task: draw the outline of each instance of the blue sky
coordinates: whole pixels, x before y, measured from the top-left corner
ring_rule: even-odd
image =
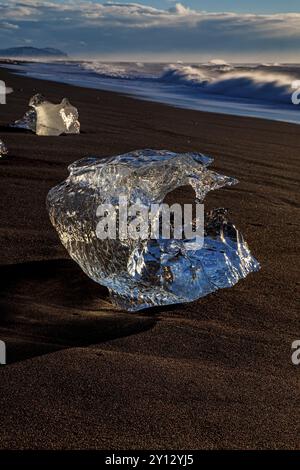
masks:
[[[180,2],[169,0],[137,0],[133,3],[120,0],[107,2],[78,0],[63,1],[59,0],[0,0],[0,47],[27,46],[43,47],[50,46],[59,48],[74,56],[95,57],[120,60],[174,60],[199,61],[216,58],[232,61],[256,61],[299,62],[300,54],[300,0],[254,0],[250,1],[238,0],[187,0]]]

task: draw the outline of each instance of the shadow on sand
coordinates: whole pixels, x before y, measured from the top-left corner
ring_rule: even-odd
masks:
[[[155,312],[143,314],[136,314],[123,312],[116,309],[110,303],[107,289],[90,280],[72,260],[51,260],[1,267],[2,279],[0,286],[0,339],[6,342],[7,348],[7,364],[11,363],[62,349],[73,347],[82,347],[107,341],[141,332],[151,328],[156,323]]]
[[[11,127],[8,125],[0,125],[0,132],[7,133],[11,133],[16,134],[14,133],[25,134],[32,134],[32,131],[26,129]]]
[[[24,134],[35,135],[35,132],[32,131],[27,129],[19,128],[15,127],[11,127],[8,125],[0,125],[0,132],[8,134],[9,133],[16,134],[16,133],[20,134]],[[69,138],[74,137],[74,134],[62,134],[59,136],[50,136],[51,138],[56,137],[62,137]],[[80,134],[87,134],[87,132],[83,130],[80,130]]]

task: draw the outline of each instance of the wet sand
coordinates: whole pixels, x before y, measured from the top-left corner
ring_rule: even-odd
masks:
[[[0,106],[0,138],[8,145],[10,155],[0,160],[1,197],[0,202],[0,259],[2,279],[0,286],[0,339],[6,341],[8,366],[0,366],[0,449],[149,449],[300,448],[296,430],[299,422],[299,368],[291,364],[291,342],[299,337],[299,242],[299,175],[300,129],[297,125],[178,109],[155,103],[139,101],[122,95],[15,76],[0,68],[0,76],[15,92],[8,96],[8,104]],[[107,156],[147,147],[177,151],[200,151],[215,157],[215,170],[239,178],[239,185],[211,193],[207,199],[207,207],[229,207],[232,219],[241,230],[262,268],[230,289],[220,291],[193,303],[130,314],[118,311],[110,304],[106,290],[86,277],[66,253],[48,219],[44,201],[48,190],[67,176],[67,164],[88,155]],[[28,132],[9,129],[5,126],[25,113],[30,96],[38,92],[57,102],[66,95],[79,110],[82,132],[79,136],[40,137]],[[173,197],[181,202],[191,200],[191,194],[182,188]]]

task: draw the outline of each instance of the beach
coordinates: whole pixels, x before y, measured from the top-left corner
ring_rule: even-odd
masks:
[[[0,105],[0,137],[8,147],[9,155],[0,160],[1,195],[0,204],[1,232],[0,339],[7,343],[7,366],[0,366],[0,449],[299,449],[298,420],[299,369],[291,361],[291,343],[299,337],[299,248],[298,239],[299,217],[299,177],[300,127],[295,124],[187,110],[136,99],[111,92],[88,89],[13,75],[8,70],[0,69],[0,79],[15,91],[7,96],[7,105]],[[214,157],[213,170],[238,178],[239,185],[210,193],[205,200],[207,210],[217,206],[229,208],[232,220],[242,233],[262,268],[230,289],[225,289],[188,304],[142,311],[136,314],[116,310],[110,303],[107,290],[90,280],[68,256],[48,218],[45,202],[48,191],[68,176],[67,165],[89,155],[104,157],[143,148],[166,149],[179,152],[198,151]],[[42,92],[50,101],[60,102],[65,95],[79,111],[82,134],[56,137],[39,137],[27,131],[8,128],[8,124],[21,117],[27,109],[30,96]],[[172,195],[174,201],[189,202],[193,196],[188,188],[181,188]]]

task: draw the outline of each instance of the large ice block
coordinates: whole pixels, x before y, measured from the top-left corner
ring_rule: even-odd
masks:
[[[76,134],[80,133],[80,124],[78,118],[78,111],[75,107],[71,105],[67,98],[64,98],[60,104],[54,104],[49,102],[40,94],[36,94],[30,99],[29,106],[32,108],[26,112],[23,118],[15,122],[12,126],[15,127],[30,130],[41,136],[58,136],[62,134]]]
[[[8,151],[6,146],[2,140],[0,138],[0,157],[4,156],[8,154]]]
[[[259,269],[259,264],[251,254],[247,244],[235,226],[227,220],[226,209],[218,209],[206,214],[204,244],[198,243],[196,239],[165,239],[160,236],[156,239],[100,239],[97,235],[97,209],[100,204],[110,204],[118,209],[120,195],[125,196],[131,205],[141,201],[145,207],[161,203],[169,192],[183,185],[191,185],[195,192],[195,203],[200,204],[209,191],[237,183],[236,179],[221,175],[208,169],[212,159],[197,153],[174,153],[169,151],[141,150],[114,157],[104,158],[87,158],[74,163],[69,168],[70,174],[68,178],[49,192],[47,202],[50,218],[59,235],[61,241],[71,256],[90,278],[109,289],[113,302],[121,308],[131,311],[135,311],[148,307],[193,301],[218,289],[232,286],[249,273]]]

